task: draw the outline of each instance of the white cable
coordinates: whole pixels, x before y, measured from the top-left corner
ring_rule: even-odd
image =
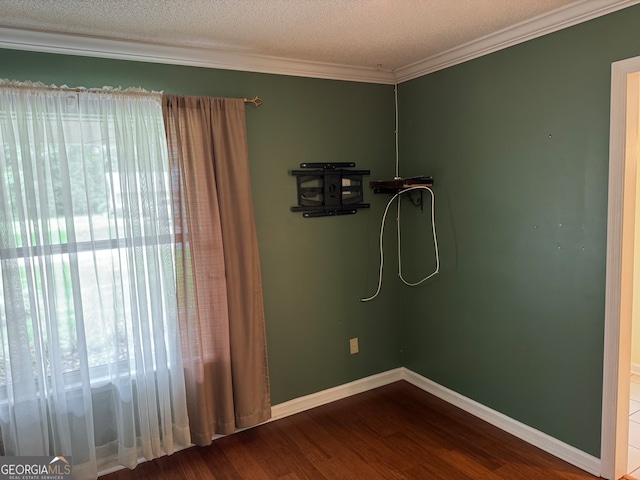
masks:
[[[387,204],[383,215],[381,224],[379,240],[380,254],[379,277],[378,284],[376,292],[372,296],[365,298],[360,299],[361,302],[366,302],[376,298],[380,291],[382,282],[383,268],[384,261],[383,244],[383,232],[387,214],[390,207],[392,203],[400,194],[398,191],[391,199]]]
[[[401,245],[400,211],[400,201],[398,201],[397,233],[398,241],[398,275],[402,282],[411,287],[417,286],[424,282],[438,273],[440,264],[435,222],[434,193],[429,187],[423,186],[417,186],[403,191],[415,189],[423,189],[428,190],[431,196],[431,219],[435,253],[436,261],[436,269],[430,274],[417,282],[410,282],[406,281],[402,274]]]
[[[384,227],[389,209],[394,200],[404,193],[415,190],[422,189],[429,191],[432,199],[431,206],[431,219],[435,250],[436,260],[436,267],[435,271],[418,282],[414,283],[407,282],[402,276],[401,269],[400,233],[399,210],[398,213],[398,258],[399,268],[398,275],[405,284],[411,286],[416,286],[422,283],[432,277],[439,272],[440,263],[435,224],[435,209],[434,204],[435,198],[433,192],[429,187],[423,186],[414,186],[402,190],[397,193],[391,198],[387,204],[382,217],[379,240],[380,254],[380,260],[378,286],[375,293],[369,297],[360,299],[361,302],[367,302],[377,297],[381,289],[383,274],[384,257],[383,246],[383,237]]]
[[[398,88],[397,83],[394,87],[395,116],[395,178],[399,179],[399,146],[398,133],[399,135],[398,129],[399,125],[398,116]]]

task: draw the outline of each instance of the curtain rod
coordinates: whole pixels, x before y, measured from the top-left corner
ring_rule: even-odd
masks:
[[[41,82],[25,81],[23,82],[4,78],[0,78],[0,87],[14,88],[28,90],[46,90],[67,92],[80,93],[87,93],[100,94],[104,93],[113,94],[138,95],[142,96],[157,97],[163,93],[159,91],[148,91],[139,87],[130,87],[126,88],[105,86],[101,88],[71,87],[64,85],[58,86],[53,84],[47,85]]]
[[[243,99],[245,104],[252,104],[256,107],[258,107],[264,103],[264,99],[263,101],[259,96],[255,96],[255,97],[251,99],[245,98]]]
[[[139,87],[131,87],[123,89],[121,86],[116,88],[107,86],[100,88],[70,87],[66,85],[59,86],[53,85],[46,85],[41,82],[36,82],[28,81],[24,82],[11,80],[0,77],[0,87],[8,87],[30,89],[41,89],[66,91],[78,93],[82,92],[97,93],[117,93],[145,95],[154,96],[163,94],[161,91],[148,91]],[[265,101],[258,96],[251,98],[243,98],[244,104],[251,104],[257,107],[261,106]]]

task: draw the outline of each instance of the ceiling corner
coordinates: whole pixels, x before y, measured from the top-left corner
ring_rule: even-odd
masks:
[[[638,4],[640,0],[620,0],[613,2],[606,0],[584,0],[520,23],[418,62],[396,69],[396,83],[402,83],[430,73],[450,67],[545,35]]]

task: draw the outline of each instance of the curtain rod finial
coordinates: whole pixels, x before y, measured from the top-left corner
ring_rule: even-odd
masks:
[[[246,98],[242,99],[244,100],[244,103],[248,103],[252,104],[256,107],[258,107],[264,103],[264,100],[257,96],[255,96],[255,97],[251,99]]]

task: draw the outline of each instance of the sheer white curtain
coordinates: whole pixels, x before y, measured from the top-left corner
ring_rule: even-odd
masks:
[[[72,455],[76,478],[95,478],[97,470],[116,463],[133,468],[139,457],[153,459],[190,443],[176,305],[171,184],[160,96],[138,92],[73,91],[4,81],[0,86],[0,422],[6,455]]]

